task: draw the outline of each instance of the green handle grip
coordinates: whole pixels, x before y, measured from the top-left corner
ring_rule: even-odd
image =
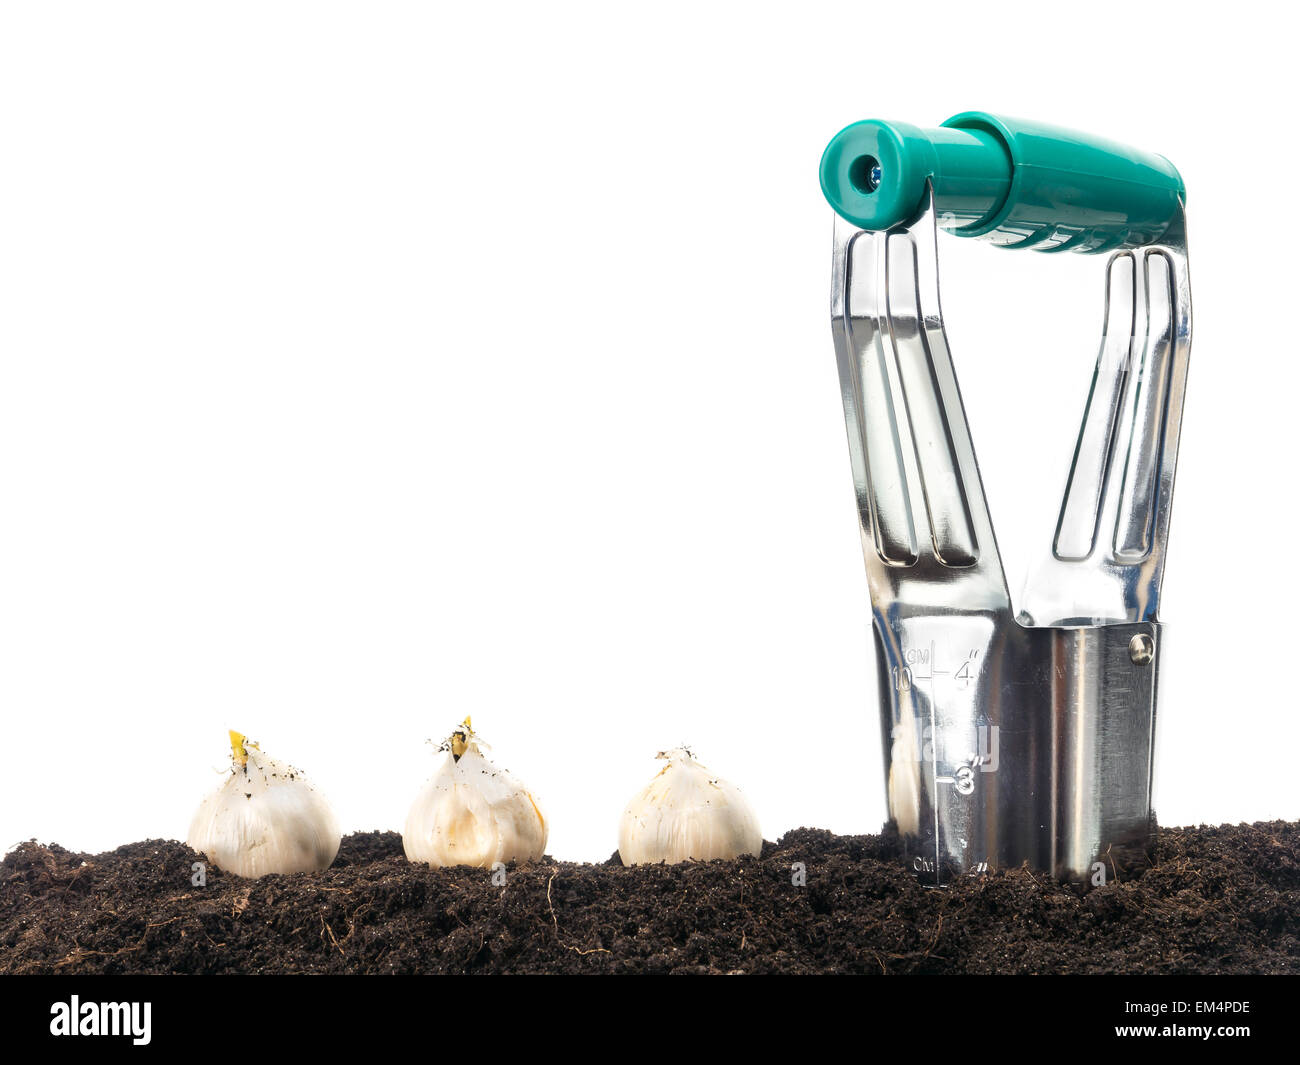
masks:
[[[831,205],[844,219],[866,230],[885,230],[912,223],[925,207],[927,182],[933,188],[936,213],[949,216],[946,227],[956,235],[988,238],[1006,247],[1096,252],[1157,242],[1178,215],[1187,196],[1181,176],[1168,159],[1098,138],[1039,123],[966,111],[927,131],[905,123],[866,120],[849,126],[832,138],[821,160],[821,189]]]

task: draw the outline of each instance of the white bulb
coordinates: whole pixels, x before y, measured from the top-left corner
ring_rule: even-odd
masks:
[[[657,757],[669,763],[629,804],[622,815],[619,834],[619,854],[624,865],[674,863],[690,860],[732,859],[741,855],[759,855],[763,841],[755,812],[737,787],[715,776],[683,747],[660,753]]]
[[[219,789],[203,801],[192,820],[186,840],[190,847],[206,856],[218,868],[247,878],[273,874],[323,870],[331,864],[338,851],[341,839],[337,819],[325,798],[294,768],[267,756],[238,733],[230,732],[233,754],[231,775]]]
[[[543,856],[548,834],[547,822],[534,796],[520,782],[485,757],[468,718],[441,746],[447,756],[437,772],[421,790],[409,812],[403,834],[403,847],[409,860],[441,867],[463,865],[490,869],[496,863],[537,861]]]

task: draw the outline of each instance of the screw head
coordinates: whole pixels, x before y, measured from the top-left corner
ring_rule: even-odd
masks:
[[[1136,665],[1143,666],[1150,664],[1154,657],[1154,642],[1150,636],[1145,633],[1141,633],[1133,636],[1129,644],[1129,653],[1131,661]]]

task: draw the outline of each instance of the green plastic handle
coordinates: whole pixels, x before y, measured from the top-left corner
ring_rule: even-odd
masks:
[[[821,160],[821,187],[835,212],[864,230],[886,230],[911,223],[925,208],[927,182],[933,187],[936,211],[955,235],[988,238],[1005,247],[1096,252],[1157,242],[1177,217],[1186,198],[1184,181],[1168,159],[1091,136],[1040,123],[966,111],[947,120],[940,128],[925,130],[905,123],[868,120],[849,125],[831,140]]]

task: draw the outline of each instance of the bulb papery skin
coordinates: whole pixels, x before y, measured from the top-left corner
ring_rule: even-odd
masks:
[[[497,863],[537,861],[543,856],[548,836],[548,824],[536,800],[518,780],[489,761],[471,739],[458,760],[449,752],[436,774],[424,786],[410,809],[403,833],[403,846],[408,860],[437,867],[465,866],[490,868]]]
[[[186,842],[219,869],[244,877],[254,878],[274,873],[314,872],[327,868],[338,853],[341,837],[337,818],[325,797],[303,777],[301,772],[250,747],[244,765],[236,763],[228,780],[202,803],[192,819]]]
[[[630,802],[621,817],[619,836],[619,854],[624,866],[733,858],[761,853],[762,837],[755,811],[737,787],[717,777],[683,749],[660,754],[669,764]]]

